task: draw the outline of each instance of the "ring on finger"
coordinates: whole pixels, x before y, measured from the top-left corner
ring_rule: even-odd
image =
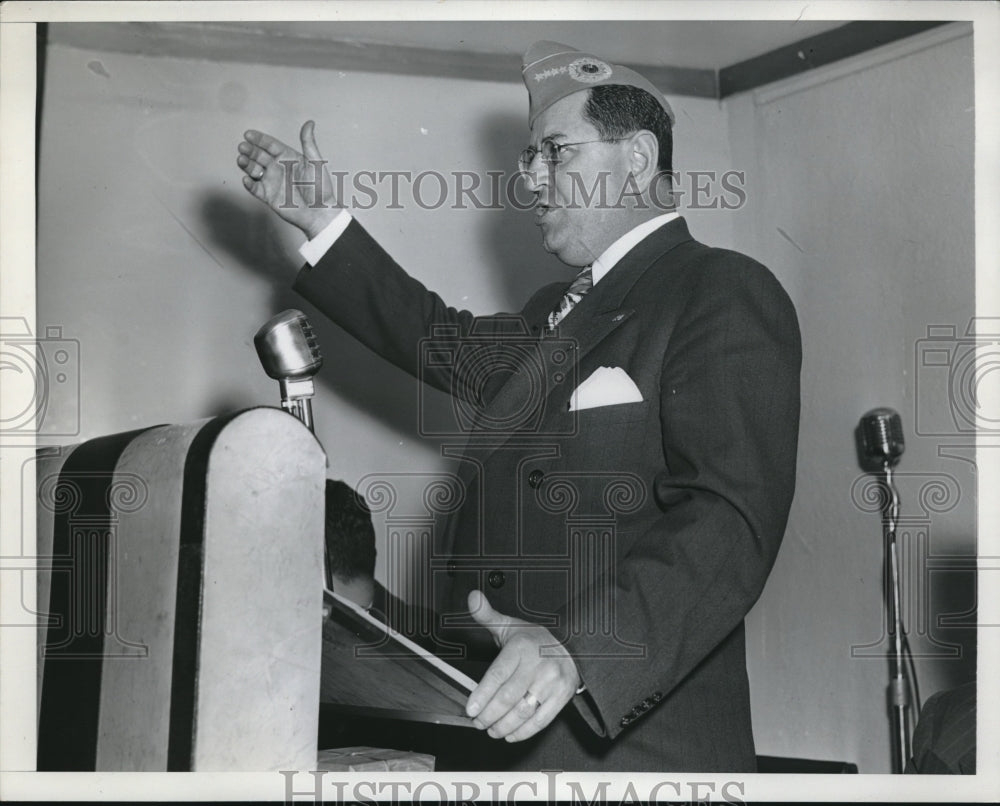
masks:
[[[540,702],[536,696],[530,691],[525,693],[522,699],[531,709],[533,711],[537,710],[540,705]]]

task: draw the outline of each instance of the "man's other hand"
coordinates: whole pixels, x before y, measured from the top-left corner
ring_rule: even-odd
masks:
[[[252,195],[269,206],[282,218],[301,229],[310,240],[319,234],[339,212],[330,175],[316,145],[314,133],[314,121],[304,122],[300,134],[302,153],[267,134],[252,129],[244,132],[244,140],[239,143],[237,163],[244,173],[243,185]]]
[[[487,729],[491,737],[511,742],[524,740],[536,734],[550,723],[572,697],[581,681],[574,662],[568,652],[546,628],[499,613],[491,607],[484,594],[477,590],[470,592],[468,599],[469,609],[475,620],[490,631],[501,650],[467,701],[466,712],[480,729]]]

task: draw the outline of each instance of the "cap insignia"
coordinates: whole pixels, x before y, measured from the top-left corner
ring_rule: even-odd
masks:
[[[599,60],[587,57],[578,59],[568,65],[568,70],[570,77],[579,82],[584,83],[595,83],[606,79],[612,75],[612,69],[608,64]]]

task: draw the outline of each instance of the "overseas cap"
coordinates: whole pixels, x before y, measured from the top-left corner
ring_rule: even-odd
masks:
[[[675,119],[671,108],[661,92],[648,80],[636,72],[626,67],[606,62],[596,57],[560,43],[548,41],[539,41],[530,46],[523,56],[522,77],[529,93],[529,127],[539,114],[557,101],[569,95],[595,86],[610,85],[620,85],[637,87],[651,94],[662,106],[672,123]]]

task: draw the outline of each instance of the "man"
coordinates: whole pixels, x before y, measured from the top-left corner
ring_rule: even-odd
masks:
[[[911,758],[907,761],[905,772],[909,774],[976,774],[976,681],[973,680],[957,687],[936,692],[927,701],[921,709],[913,737]]]
[[[374,572],[377,553],[374,528],[370,511],[364,499],[343,481],[327,479],[325,489],[325,556],[327,585],[335,593],[376,614],[385,622],[391,612],[394,616],[402,612],[402,604],[374,579]]]
[[[373,616],[398,629],[402,626],[397,620],[402,621],[404,604],[375,580],[374,573],[377,554],[375,532],[370,510],[363,497],[343,481],[327,479],[325,487],[325,519],[324,523],[326,582],[329,589],[369,612]],[[319,723],[318,744],[320,749],[353,746],[385,747],[406,750],[433,743],[435,736],[408,723],[363,717],[321,707]]]
[[[301,131],[303,154],[260,132],[248,131],[238,150],[245,188],[310,238],[295,288],[353,335],[399,367],[482,406],[463,462],[464,502],[451,517],[439,551],[453,558],[434,578],[436,609],[444,624],[467,621],[491,636],[500,650],[468,700],[467,711],[486,735],[470,765],[503,769],[754,771],[743,619],[761,591],[780,544],[794,487],[801,354],[797,319],[788,297],[766,268],[743,255],[698,244],[676,212],[662,210],[672,151],[670,107],[653,85],[635,72],[554,42],[538,42],[525,54],[523,76],[529,92],[529,145],[520,159],[545,249],[582,271],[575,282],[546,285],[533,295],[516,318],[488,320],[451,308],[404,272],[347,212],[303,203],[283,208],[286,164],[302,182],[319,156],[311,121]],[[475,367],[462,377],[455,362],[422,363],[418,343],[440,325],[452,327],[455,348],[491,333],[499,351],[531,341],[541,374],[517,371],[479,383]],[[516,420],[527,390],[538,393],[521,429],[497,427]],[[327,205],[337,204],[328,176],[322,194]]]

